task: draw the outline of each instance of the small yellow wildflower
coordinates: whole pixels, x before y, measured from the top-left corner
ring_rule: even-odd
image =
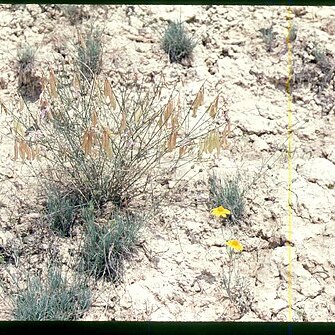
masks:
[[[226,209],[222,206],[220,206],[211,210],[211,213],[217,217],[221,217],[226,218],[231,212],[227,209]]]
[[[225,242],[226,245],[233,249],[237,251],[243,251],[243,245],[237,240],[230,240],[227,242]]]

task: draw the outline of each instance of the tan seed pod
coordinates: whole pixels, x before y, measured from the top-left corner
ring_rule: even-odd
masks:
[[[80,82],[79,77],[76,72],[75,74],[72,82],[73,88],[77,91],[81,90],[80,89]]]
[[[215,148],[217,151],[217,155],[221,154],[220,153],[221,146],[219,134],[216,130],[215,134],[215,138],[214,142],[215,144]]]
[[[58,94],[57,93],[57,84],[55,75],[53,70],[51,69],[50,68],[49,79],[50,91],[50,95],[55,98],[57,98]]]
[[[228,121],[223,131],[220,135],[220,139],[221,147],[224,149],[226,149],[228,146],[227,138],[231,132],[231,124],[229,120]]]
[[[207,153],[209,152],[208,148],[209,150],[209,136],[210,138],[209,133],[204,140],[203,145],[203,152]]]
[[[110,136],[109,133],[111,132],[106,129],[103,130],[102,139],[102,146],[104,150],[108,157],[112,157],[112,150],[110,142]]]
[[[107,104],[111,104],[112,107],[115,111],[116,107],[116,99],[114,93],[110,84],[108,80],[106,79],[105,78],[104,85],[104,94],[107,99],[106,100]]]
[[[187,151],[188,147],[187,149],[187,146],[181,146],[179,149],[179,157],[185,156],[184,155]]]
[[[92,111],[92,117],[91,115],[92,121],[92,126],[93,128],[97,126],[98,120],[97,112],[95,111],[96,110]]]
[[[36,156],[37,150],[37,149],[33,147],[31,147],[31,159],[34,160],[35,159],[37,155]]]
[[[158,123],[159,127],[162,127],[163,123],[163,120],[162,113],[159,118]]]
[[[205,139],[201,140],[199,144],[198,157],[200,158],[202,157],[202,153],[205,151],[205,140],[203,140]]]
[[[92,136],[89,130],[86,130],[84,133],[82,143],[82,148],[86,156],[87,155],[91,153],[91,151],[93,142],[92,140]]]
[[[19,143],[19,154],[21,159],[24,160],[25,158],[25,144],[23,140],[20,140]]]
[[[210,132],[208,136],[206,148],[206,152],[209,153],[213,152],[212,151],[212,132]]]
[[[173,110],[173,101],[170,99],[164,111],[164,122],[166,126],[168,120],[172,114]]]
[[[217,114],[218,108],[218,100],[219,96],[217,96],[213,102],[210,107],[209,114],[209,115],[214,119]]]
[[[168,141],[167,146],[168,151],[171,152],[174,148],[175,150],[176,144],[177,133],[176,132],[172,132],[170,136],[169,137]]]
[[[142,115],[142,111],[140,109],[135,112],[135,117],[134,115],[135,119],[135,124],[137,125]]]
[[[23,126],[19,121],[15,121],[14,124],[14,132],[15,136],[20,138],[24,137],[24,135],[25,131]]]
[[[77,29],[78,41],[81,48],[86,48],[86,44],[82,35],[80,31]]]
[[[32,160],[32,154],[30,146],[25,142],[24,146],[27,159],[30,161]]]
[[[204,85],[202,85],[196,96],[196,97],[192,105],[193,113],[192,112],[192,117],[196,117],[196,113],[198,108],[202,105],[203,105],[204,101]]]
[[[178,128],[179,125],[178,120],[178,115],[174,115],[171,120],[172,130],[173,131],[177,130],[175,129]]]
[[[41,78],[42,92],[45,92],[47,88],[48,81],[47,78],[43,77]]]
[[[22,97],[20,97],[19,102],[19,110],[21,113],[24,109],[24,102]]]

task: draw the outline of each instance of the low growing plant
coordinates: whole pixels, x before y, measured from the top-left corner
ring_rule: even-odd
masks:
[[[246,282],[240,274],[238,269],[236,265],[236,260],[238,256],[243,250],[243,245],[237,240],[230,240],[225,242],[226,246],[226,250],[228,257],[228,271],[223,271],[222,283],[230,301],[238,308],[239,312],[243,314],[247,313],[250,308],[251,298]]]
[[[163,37],[161,42],[162,48],[168,55],[171,63],[177,62],[178,63],[185,59],[191,59],[193,51],[196,45],[195,41],[189,37],[181,21],[171,22],[166,29]]]
[[[143,219],[139,216],[128,212],[124,213],[117,211],[113,213],[107,224],[98,224],[94,222],[93,206],[91,205],[83,210],[83,217],[86,224],[85,242],[83,248],[83,267],[88,273],[96,278],[104,277],[116,282],[122,279],[124,265],[124,261],[130,258],[135,249],[135,245],[138,239]]]
[[[229,240],[229,241],[225,243],[227,247],[226,248],[229,260],[228,261],[228,265],[229,267],[227,276],[224,272],[223,277],[223,284],[227,292],[229,298],[231,299],[232,297],[231,293],[232,283],[232,278],[234,274],[233,272],[234,270],[235,260],[236,256],[235,252],[241,252],[243,251],[243,247],[241,243],[237,240]]]
[[[98,28],[92,25],[84,38],[79,34],[79,44],[77,50],[78,54],[77,59],[78,66],[83,81],[91,82],[94,76],[98,75],[101,72],[103,47],[102,42],[102,31]]]
[[[317,104],[322,110],[321,115],[328,115],[329,113],[334,111],[334,91],[332,88],[335,72],[335,66],[333,54],[318,43],[314,41],[309,43],[303,42],[296,47],[295,58],[300,58],[300,62],[294,68],[294,73],[292,85],[294,90],[298,90],[302,86],[307,87],[313,94],[317,94]]]
[[[227,294],[228,298],[238,309],[240,313],[245,314],[249,310],[252,298],[250,295],[250,292],[246,284],[246,280],[240,275],[239,270],[236,265],[236,260],[240,255],[243,250],[243,246],[237,239],[231,239],[224,243],[226,246],[226,250],[228,257],[228,270],[223,272],[222,280],[222,284]],[[230,211],[222,206],[211,209],[211,214],[218,218],[222,218],[226,219],[231,213]]]
[[[69,194],[61,191],[55,188],[51,188],[47,196],[46,213],[48,222],[51,228],[62,236],[66,237],[70,236],[71,230],[74,223],[76,212],[76,200]]]
[[[274,45],[275,45],[277,33],[276,34],[273,30],[273,25],[272,25],[268,28],[261,28],[259,31],[261,32],[263,40],[265,44],[267,52],[272,52]]]
[[[245,210],[245,203],[244,196],[245,190],[240,187],[240,181],[237,176],[233,177],[228,177],[223,181],[215,175],[214,175],[209,178],[210,200],[211,206],[215,207],[222,206],[228,209],[229,213],[229,219],[233,222],[237,222],[243,217]]]
[[[66,17],[69,21],[71,25],[74,25],[82,23],[83,16],[83,12],[82,5],[75,5],[68,4],[64,5],[61,5],[60,8]]]
[[[20,289],[15,300],[13,313],[15,320],[36,321],[41,321],[60,320],[62,321],[79,319],[82,315],[89,307],[91,303],[91,292],[87,285],[86,280],[81,277],[76,277],[73,282],[66,278],[62,277],[60,268],[56,267],[50,267],[47,277],[44,281],[38,277],[28,277],[26,288]]]
[[[246,281],[241,275],[236,265],[236,261],[238,254],[243,251],[243,247],[241,243],[237,240],[230,240],[225,243],[228,257],[228,274],[223,273],[222,278],[222,283],[224,288],[227,293],[229,299],[237,308],[241,314],[245,314],[249,311],[252,298]]]
[[[30,101],[36,101],[41,93],[41,84],[39,79],[35,73],[35,61],[36,49],[30,45],[26,45],[19,48],[17,52],[17,62],[18,86],[18,91],[21,96],[26,99]]]
[[[32,71],[33,67],[34,67],[36,50],[35,48],[29,45],[25,45],[25,46],[20,47],[17,52],[17,60],[18,70],[21,72],[27,72]]]

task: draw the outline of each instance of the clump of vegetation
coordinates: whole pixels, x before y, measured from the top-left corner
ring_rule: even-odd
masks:
[[[49,192],[47,196],[46,210],[47,218],[49,224],[51,228],[62,236],[66,237],[70,236],[72,226],[73,226],[76,215],[76,198],[67,193],[62,192],[56,188],[52,188]]]
[[[196,45],[195,41],[189,37],[181,21],[171,22],[165,31],[161,44],[163,50],[169,55],[170,63],[180,63],[184,60],[189,60],[192,58],[193,50]]]
[[[84,14],[82,5],[73,5],[68,4],[64,5],[61,5],[60,8],[61,9],[65,16],[69,21],[71,25],[74,25],[82,23]]]
[[[143,218],[128,212],[123,213],[119,211],[114,212],[108,222],[102,225],[95,223],[92,203],[87,208],[83,209],[83,218],[85,222],[86,230],[86,235],[83,250],[83,268],[90,274],[97,278],[103,277],[116,282],[122,279],[124,261],[130,258],[134,251],[135,245],[139,236],[139,231],[142,225]]]
[[[17,54],[17,61],[18,83],[18,90],[22,97],[28,100],[32,101],[36,101],[39,97],[42,88],[41,86],[40,79],[36,76],[35,69],[36,53],[36,49],[29,45],[26,45],[18,49]]]
[[[191,160],[204,153],[208,154],[225,147],[227,134],[219,131],[226,121],[220,116],[222,111],[218,106],[219,95],[202,113],[196,113],[204,104],[204,86],[201,87],[191,107],[184,108],[179,94],[173,92],[162,100],[162,92],[165,88],[163,81],[158,82],[150,90],[143,84],[136,82],[118,87],[114,90],[107,78],[98,78],[92,82],[87,94],[83,94],[83,86],[79,73],[75,73],[72,78],[57,77],[51,69],[48,78],[44,78],[44,89],[39,107],[35,110],[26,109],[13,112],[14,159],[32,160],[36,158],[44,159],[38,172],[39,180],[67,192],[75,197],[78,205],[93,201],[96,209],[110,201],[118,207],[126,207],[130,201],[145,193],[151,182],[159,176],[159,167],[166,163],[166,170],[177,165],[179,161]],[[26,130],[33,122],[36,126],[28,135]]]
[[[15,320],[38,321],[60,320],[64,321],[69,320],[78,320],[89,307],[91,303],[91,292],[87,285],[86,281],[83,277],[77,276],[72,282],[68,279],[62,277],[60,268],[56,267],[50,267],[47,276],[45,280],[37,277],[28,278],[26,289],[20,289],[15,300],[13,313]]]
[[[273,24],[268,28],[261,28],[259,31],[261,32],[263,40],[265,44],[267,52],[272,52],[273,48],[275,45],[277,33],[276,34],[273,30]]]
[[[5,243],[7,244],[0,245],[0,265],[7,264],[14,264],[16,265],[17,260],[22,252],[22,251],[17,248],[18,247],[10,243]]]
[[[334,110],[334,106],[333,102],[335,97],[332,85],[335,73],[335,67],[334,58],[331,52],[330,52],[317,43],[307,43],[303,42],[295,48],[295,57],[297,60],[293,70],[294,70],[293,81],[292,85],[295,90],[302,86],[308,87],[310,91],[317,95],[316,103],[320,106],[323,115],[327,115]]]
[[[78,55],[77,63],[81,74],[82,79],[85,81],[91,82],[94,76],[98,75],[101,71],[102,63],[102,54],[103,50],[102,39],[102,30],[92,25],[84,38],[80,36],[79,41],[79,45],[77,49]]]
[[[294,27],[290,27],[292,28],[289,30],[287,38],[288,38],[288,41],[293,42],[297,39],[298,28],[296,26],[292,26]]]
[[[305,83],[312,84],[311,88],[314,89],[316,88],[317,93],[319,93],[328,86],[332,79],[334,74],[334,62],[332,56],[326,50],[315,43],[311,45],[304,45],[302,51],[307,52],[308,58],[302,52],[299,56],[301,57],[302,61],[301,67],[298,67],[295,71],[295,84],[301,84]]]
[[[32,71],[32,70],[34,66],[35,60],[36,49],[29,45],[26,45],[26,46],[19,48],[17,54],[17,61],[19,69],[19,71],[23,72],[27,72]]]
[[[329,70],[330,71],[333,66],[333,65],[330,59],[327,55],[327,50],[326,50],[318,45],[313,45],[313,47],[311,50],[311,54],[314,58],[314,62],[323,72],[327,72],[324,74],[328,74]]]
[[[20,10],[24,11],[26,7],[26,4],[13,4],[11,5],[11,9],[12,11],[16,11]]]
[[[230,211],[229,219],[233,222],[237,222],[243,217],[245,210],[244,190],[241,188],[240,183],[238,177],[228,177],[224,182],[219,178],[215,174],[209,178],[210,198],[210,203],[212,207],[222,206]]]

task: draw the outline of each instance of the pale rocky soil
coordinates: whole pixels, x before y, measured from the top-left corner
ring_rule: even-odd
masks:
[[[158,216],[147,224],[142,238],[147,252],[142,247],[127,265],[123,284],[115,288],[109,283],[100,282],[94,291],[95,301],[82,320],[214,321],[219,320],[263,321],[288,321],[289,282],[288,247],[285,243],[288,235],[288,172],[287,147],[288,99],[284,88],[288,70],[286,36],[287,32],[286,7],[170,6],[84,6],[85,16],[81,28],[93,21],[104,29],[105,44],[103,70],[117,86],[117,73],[131,69],[137,73],[158,75],[162,71],[171,87],[182,80],[191,99],[206,79],[206,99],[212,101],[220,89],[225,99],[232,126],[228,149],[205,164],[195,164],[195,168],[176,189],[169,189],[173,180],[158,190],[170,196],[168,204],[162,207]],[[293,88],[292,181],[292,235],[291,248],[293,321],[335,321],[335,263],[334,258],[335,220],[335,117],[332,99],[334,79],[318,98],[311,84],[297,85]],[[15,244],[20,252],[8,264],[1,264],[1,276],[7,279],[6,272],[17,273],[17,264],[23,264],[32,271],[41,268],[51,233],[38,222],[43,199],[35,199],[34,178],[29,178],[29,170],[18,161],[13,163],[13,143],[2,128],[0,140],[0,242],[2,248]],[[50,64],[56,67],[62,51],[68,59],[76,39],[76,30],[57,7],[33,5],[21,6],[1,5],[0,41],[1,75],[0,99],[8,105],[16,93],[17,77],[14,67],[18,45],[27,42],[38,46],[37,68],[44,69]],[[240,226],[223,227],[209,214],[207,178],[214,171],[223,176],[240,172],[246,184],[254,180],[262,167],[259,177],[250,187],[247,197],[247,215]],[[294,65],[299,66],[303,43],[316,42],[328,50],[331,55],[335,53],[335,9],[323,7],[300,7],[294,10],[293,22],[298,28],[298,38],[293,43]],[[186,20],[186,27],[199,41],[190,67],[170,63],[158,44],[168,20]],[[227,298],[221,284],[222,273],[227,270],[227,256],[223,242],[231,238],[238,239],[245,246],[239,262],[240,273],[247,281],[246,289],[242,291],[240,300],[248,309],[242,313]],[[259,29],[269,27],[273,21],[277,42],[272,52],[267,52]],[[53,246],[67,257],[75,242],[59,238]],[[1,319],[11,319],[10,311],[1,303],[0,314]],[[176,171],[176,178],[184,172]]]

